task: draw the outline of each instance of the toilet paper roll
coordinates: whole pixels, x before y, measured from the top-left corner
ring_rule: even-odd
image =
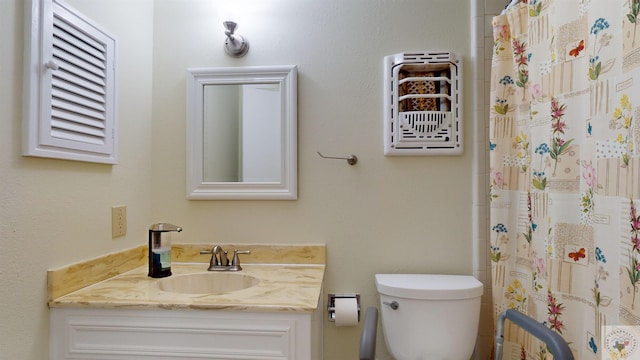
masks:
[[[335,298],[335,326],[356,326],[358,323],[358,306],[356,298]]]

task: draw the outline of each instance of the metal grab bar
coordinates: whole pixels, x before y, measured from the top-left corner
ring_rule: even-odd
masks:
[[[360,341],[359,358],[361,360],[375,360],[376,340],[377,331],[378,313],[378,309],[374,307],[368,307],[366,311],[364,323]]]
[[[502,347],[504,340],[503,336],[505,319],[508,319],[543,342],[547,345],[555,360],[574,360],[573,355],[568,345],[560,335],[538,322],[532,318],[525,315],[518,311],[512,309],[508,309],[500,314],[498,320],[496,336],[496,347],[494,360],[501,360],[502,356]]]

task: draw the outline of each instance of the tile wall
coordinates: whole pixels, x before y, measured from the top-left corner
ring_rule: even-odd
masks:
[[[475,276],[482,281],[485,286],[485,291],[482,301],[482,306],[476,359],[490,359],[492,348],[494,341],[493,308],[491,298],[491,265],[489,260],[489,220],[488,187],[489,169],[488,142],[489,121],[490,79],[493,43],[492,32],[492,18],[501,12],[507,4],[508,0],[473,0],[471,4],[474,21],[475,43],[473,67],[474,81],[476,85],[474,109],[477,121],[474,125],[474,160],[476,179],[474,192],[475,196],[474,203],[475,210],[473,218],[474,250],[475,258],[473,267]]]

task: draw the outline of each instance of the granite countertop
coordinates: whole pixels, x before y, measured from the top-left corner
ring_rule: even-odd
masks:
[[[69,307],[96,308],[161,309],[220,309],[236,311],[265,312],[314,312],[319,306],[325,267],[325,245],[309,246],[222,245],[226,249],[252,249],[252,255],[243,256],[243,270],[232,273],[252,276],[259,280],[258,284],[246,289],[215,295],[174,293],[160,290],[159,283],[166,278],[157,279],[147,277],[146,246],[49,271],[49,306],[53,308]],[[207,271],[209,255],[199,255],[199,250],[210,249],[209,245],[174,245],[172,253],[172,276],[193,273],[208,273],[214,277],[216,273]],[[103,269],[111,269],[107,274],[101,275]]]

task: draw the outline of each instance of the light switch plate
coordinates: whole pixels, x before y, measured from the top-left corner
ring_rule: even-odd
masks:
[[[112,238],[118,237],[126,235],[127,229],[126,206],[122,205],[123,206],[116,206],[112,207]]]

